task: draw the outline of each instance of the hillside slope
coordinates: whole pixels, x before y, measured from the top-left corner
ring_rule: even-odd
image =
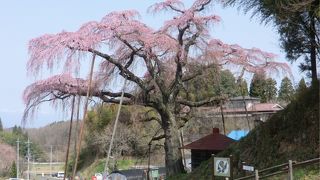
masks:
[[[10,169],[10,168],[12,165],[12,164],[16,159],[16,153],[15,148],[7,144],[0,141],[0,177],[3,177],[9,175]]]
[[[299,161],[319,157],[320,150],[319,143],[319,91],[318,86],[316,87],[307,89],[307,90],[298,94],[295,100],[294,100],[282,111],[274,115],[266,122],[260,125],[253,130],[244,138],[219,155],[220,156],[226,156],[230,154],[234,155],[234,161],[233,166],[235,169],[235,177],[240,176],[241,160],[259,169],[287,162],[289,159]],[[207,161],[201,165],[201,166],[186,177],[179,177],[179,179],[209,179],[211,176],[211,170]]]
[[[43,127],[26,129],[27,132],[32,142],[38,144],[46,154],[46,159],[44,160],[49,161],[50,157],[51,145],[52,147],[54,161],[58,161],[61,162],[65,161],[65,154],[67,146],[70,121],[58,121],[60,122],[55,122]],[[71,143],[72,153],[74,147],[76,122],[73,123],[72,139]]]

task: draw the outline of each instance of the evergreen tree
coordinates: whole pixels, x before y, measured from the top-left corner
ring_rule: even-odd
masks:
[[[208,70],[207,70],[206,74],[200,77],[198,77],[191,81],[187,83],[186,84],[186,90],[188,91],[188,95],[190,99],[196,100],[198,101],[206,99],[207,97],[216,96],[221,95],[219,94],[224,94],[230,97],[236,96],[239,94],[238,91],[238,87],[236,83],[236,80],[231,71],[227,70],[221,70],[216,68],[212,68]],[[199,68],[196,64],[194,68]]]
[[[215,94],[220,94],[220,92],[229,96],[230,97],[235,96],[237,93],[236,82],[235,78],[231,72],[232,71],[227,70],[223,70],[222,72],[221,70],[219,83],[218,86],[220,87],[213,87],[216,92]]]
[[[281,83],[278,95],[278,99],[283,101],[287,102],[291,101],[292,98],[294,93],[294,89],[292,83],[288,77],[284,77],[286,78],[283,78]]]
[[[20,126],[16,126],[16,124],[13,128],[12,132],[17,135],[24,135],[23,132],[22,128]]]
[[[242,79],[241,80],[237,82],[237,87],[236,96],[248,96],[249,94],[248,90],[248,86],[246,80]]]
[[[244,0],[228,0],[227,3],[238,6],[243,8],[245,12],[252,12],[253,16],[261,17],[261,22],[274,24],[280,36],[281,47],[285,50],[287,59],[291,61],[295,61],[301,57],[306,60],[299,66],[302,71],[311,71],[312,81],[317,83],[317,64],[319,60],[320,53],[319,48],[320,7],[320,0]]]
[[[307,88],[304,78],[302,78],[299,82],[298,86],[296,91],[298,92],[302,92],[306,90]]]
[[[257,97],[261,98],[261,102],[262,100],[263,99],[267,99],[263,96],[265,96],[265,90],[266,78],[264,73],[255,73],[253,77],[251,82],[250,87],[249,95],[252,97]]]
[[[265,93],[263,96],[264,99],[260,100],[263,102],[269,102],[276,99],[277,91],[277,89],[276,84],[277,84],[275,80],[271,78],[268,78],[266,81],[264,89],[265,89],[264,93]]]
[[[0,120],[0,131],[3,131],[3,127],[1,117]]]
[[[10,177],[17,177],[17,172],[16,165],[15,161],[14,161],[11,166],[10,168],[10,172],[9,173]]]

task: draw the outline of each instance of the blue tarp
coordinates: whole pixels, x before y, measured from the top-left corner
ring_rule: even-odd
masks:
[[[227,136],[230,138],[235,139],[233,140],[238,140],[247,135],[249,131],[247,130],[234,130],[230,132]]]

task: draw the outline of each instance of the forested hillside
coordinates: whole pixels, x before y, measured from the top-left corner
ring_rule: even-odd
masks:
[[[4,177],[9,175],[11,170],[12,165],[14,165],[14,163],[16,160],[16,153],[15,148],[5,143],[0,140],[0,177]]]
[[[220,156],[224,156],[232,154],[234,157],[235,176],[242,174],[238,171],[241,167],[241,160],[259,169],[287,162],[289,159],[299,161],[305,160],[318,157],[320,152],[319,145],[319,90],[318,86],[314,86],[314,87],[298,92],[293,101],[282,111],[273,116],[266,122],[260,125],[250,132],[249,135],[244,138],[219,155]],[[205,162],[197,169],[190,174],[186,179],[207,179],[211,177],[211,170],[208,162]]]
[[[43,161],[45,161],[49,162],[50,158],[51,148],[52,148],[53,157],[53,161],[56,162],[64,162],[65,160],[65,154],[67,146],[68,140],[68,136],[70,121],[57,121],[59,122],[54,122],[46,126],[40,128],[36,128],[26,129],[27,132],[30,138],[33,142],[34,143],[39,144],[39,145],[44,152],[44,157]],[[71,143],[71,148],[75,147],[74,146],[75,139],[75,135],[77,124],[76,126],[77,122],[76,120],[73,124],[72,138]],[[73,152],[73,149],[70,151]]]
[[[2,176],[3,177],[14,177],[16,176],[16,172],[17,152],[16,153],[17,145],[17,141],[19,140],[20,171],[22,172],[26,169],[25,165],[23,165],[26,161],[28,145],[27,143],[28,139],[28,134],[20,127],[14,126],[13,128],[0,131],[0,180]],[[31,155],[30,160],[33,161],[42,161],[45,159],[44,154],[42,150],[37,143],[31,143],[30,146],[30,153]]]

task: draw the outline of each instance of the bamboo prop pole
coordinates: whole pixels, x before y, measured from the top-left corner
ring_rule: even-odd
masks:
[[[86,98],[85,103],[83,117],[81,124],[80,131],[79,135],[78,146],[76,154],[75,162],[72,176],[74,179],[77,169],[78,160],[80,152],[82,139],[83,136],[83,132],[85,124],[85,120],[87,115],[87,111],[90,94],[92,81],[93,74],[93,70],[95,61],[96,54],[93,54],[93,58],[92,59],[90,73],[89,82],[87,90]]]
[[[289,176],[289,180],[293,180],[293,165],[291,164],[293,164],[292,160],[289,160],[289,170],[288,174]]]
[[[78,134],[79,123],[80,109],[81,101],[81,97],[79,94],[77,102],[77,108],[76,121],[75,134]],[[77,138],[75,135],[75,137],[74,141],[75,139],[74,148],[74,152],[76,155],[77,145]],[[73,168],[72,171],[73,173]]]
[[[250,124],[249,121],[248,113],[247,106],[245,99],[245,97],[243,94],[242,97],[243,101],[246,114],[246,118],[249,131],[251,130]]]
[[[67,171],[68,161],[69,156],[70,142],[71,138],[72,126],[73,120],[74,110],[75,100],[75,96],[73,96],[72,102],[71,113],[70,124],[69,126],[68,141],[66,156],[65,165],[64,171],[64,175],[63,180],[65,180]]]
[[[187,170],[187,166],[186,162],[185,153],[183,148],[181,148],[181,151],[184,165],[186,170]],[[183,130],[182,128],[180,131],[181,146],[184,147],[183,131]]]
[[[126,85],[127,79],[127,77],[124,82],[124,84],[122,90],[120,102],[118,108],[117,114],[114,126],[111,139],[108,151],[108,153],[104,169],[104,172],[106,172],[108,168],[108,165],[110,157],[112,147],[113,143],[116,130],[119,117],[123,101],[124,93]]]
[[[150,165],[151,155],[150,157],[151,151],[152,141],[150,141],[148,145],[148,165],[147,169],[148,167],[147,172],[147,180],[150,180]]]
[[[259,180],[259,171],[257,170],[255,170],[255,180]]]
[[[223,124],[223,128],[224,134],[225,136],[226,134],[225,121],[223,108],[222,103],[221,101],[220,106],[220,110]]]
[[[211,176],[211,180],[215,180],[215,167],[214,160],[215,154],[212,154],[211,156],[212,168],[211,166],[212,170],[211,168],[212,175]]]

